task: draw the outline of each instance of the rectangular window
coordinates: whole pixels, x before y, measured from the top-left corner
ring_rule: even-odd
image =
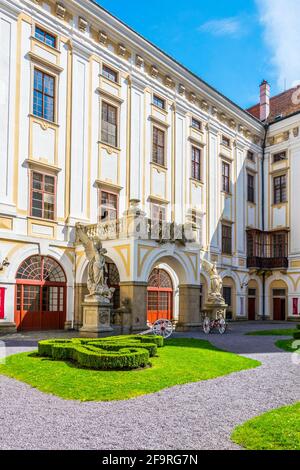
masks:
[[[56,178],[52,176],[33,171],[31,175],[31,216],[51,220],[55,220],[56,188]]]
[[[201,151],[200,149],[196,147],[192,147],[192,178],[193,178],[199,181],[201,180]]]
[[[227,137],[223,135],[222,134],[222,139],[221,141],[222,145],[227,146],[225,147],[230,147],[230,139]]]
[[[194,118],[192,118],[192,128],[196,129],[200,131],[201,131],[201,122],[198,120]]]
[[[33,113],[34,115],[53,122],[54,120],[54,107],[55,85],[55,79],[54,77],[43,72],[41,70],[35,69],[34,72],[34,81],[33,104]]]
[[[106,143],[115,147],[117,147],[118,143],[118,112],[117,108],[105,102],[102,102],[101,134],[101,138],[102,142]]]
[[[99,216],[100,222],[103,222],[117,220],[118,214],[118,195],[113,193],[111,193],[104,191],[100,191],[100,207]]]
[[[223,223],[222,228],[222,253],[225,254],[231,255],[232,253],[232,227],[228,225],[224,225]]]
[[[247,176],[247,192],[248,198],[247,196],[248,202],[254,203],[255,201],[255,179],[253,175],[249,174]]]
[[[160,129],[153,127],[153,150],[152,161],[163,166],[165,165],[165,132]]]
[[[166,221],[166,207],[158,204],[152,204],[151,207],[151,217],[153,221],[158,221],[162,222]]]
[[[273,158],[273,162],[275,163],[283,160],[286,160],[287,156],[285,151],[281,152],[274,154]]]
[[[164,100],[156,95],[154,95],[153,98],[153,104],[159,108],[161,109],[165,109],[165,100]]]
[[[102,75],[109,80],[114,82],[117,83],[118,83],[118,72],[117,72],[114,70],[105,65],[103,65],[102,71]]]
[[[282,203],[287,202],[287,194],[286,179],[286,175],[280,175],[282,176],[274,177],[273,181],[274,193],[274,204],[278,204]]]
[[[228,163],[224,162],[222,162],[222,190],[227,193],[230,193],[230,166]]]
[[[278,233],[274,233],[272,239],[272,257],[275,258],[281,258],[286,257],[288,256],[287,251],[286,236],[287,235]]]
[[[35,29],[35,38],[50,46],[54,48],[56,47],[56,37],[40,28],[41,27],[36,26]]]
[[[250,151],[248,151],[247,154],[247,159],[253,162],[255,161],[255,159],[254,152]]]
[[[252,289],[250,287],[248,290],[248,296],[251,297],[256,297],[256,289]]]
[[[286,297],[286,293],[285,289],[273,289],[273,297]]]
[[[223,289],[223,297],[225,301],[226,305],[227,303],[228,307],[231,307],[232,305],[232,291],[231,287],[228,287],[224,286]]]

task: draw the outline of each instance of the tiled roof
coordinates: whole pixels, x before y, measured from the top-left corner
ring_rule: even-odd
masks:
[[[295,113],[300,112],[300,85],[299,85],[271,98],[270,101],[270,114],[267,121],[271,122],[275,121],[279,116],[282,118],[287,117]],[[246,110],[252,115],[259,119],[260,117],[260,107],[259,103]]]

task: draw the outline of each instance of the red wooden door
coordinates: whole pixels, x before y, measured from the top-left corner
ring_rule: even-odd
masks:
[[[153,323],[159,319],[163,319],[161,318],[172,320],[173,316],[173,288],[171,279],[167,272],[163,270],[158,269],[154,269],[149,277],[148,286],[147,314],[148,322]]]
[[[52,330],[59,329],[63,329],[64,327],[65,295],[64,292],[65,288],[57,286],[46,286],[48,285],[42,287],[42,299],[41,322],[41,329],[47,329]]]
[[[56,261],[51,258],[38,256],[33,256],[22,263],[17,273],[16,288],[15,315],[15,322],[18,330],[50,330],[63,329],[66,317],[66,282],[65,275],[61,267]]]
[[[248,318],[250,321],[254,321],[256,318],[256,299],[254,298],[248,298]]]
[[[285,299],[283,298],[274,298],[273,301],[273,319],[277,321],[284,321],[285,319]]]
[[[17,285],[17,309],[16,316],[15,320],[17,328],[23,330],[38,330],[41,328],[40,307],[40,286],[36,285]]]

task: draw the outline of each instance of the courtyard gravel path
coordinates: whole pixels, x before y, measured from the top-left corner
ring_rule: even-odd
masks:
[[[74,401],[66,401],[51,395],[44,394],[23,383],[0,375],[0,398],[1,402],[0,415],[0,449],[138,449],[157,450],[240,449],[230,439],[230,435],[235,426],[244,422],[271,409],[296,402],[300,400],[300,366],[292,363],[291,354],[283,352],[274,346],[275,337],[266,337],[244,336],[244,331],[259,329],[256,325],[232,325],[230,333],[222,337],[214,334],[208,338],[216,346],[262,361],[262,366],[257,368],[206,381],[178,386],[154,394],[120,402],[98,403],[82,403]],[[7,338],[8,354],[34,349],[36,340]],[[204,338],[201,333],[176,335]],[[262,327],[274,328],[274,324]],[[284,324],[275,327],[291,327]]]

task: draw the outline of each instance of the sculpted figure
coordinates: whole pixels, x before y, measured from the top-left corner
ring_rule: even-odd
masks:
[[[219,301],[224,302],[222,291],[223,284],[222,279],[218,273],[216,265],[216,263],[211,263],[204,259],[202,261],[202,266],[204,270],[205,271],[206,271],[210,278],[210,287],[209,300]]]
[[[213,263],[210,273],[211,293],[216,295],[217,296],[222,296],[222,289],[223,283],[221,278],[218,273],[216,266],[216,263]]]
[[[97,237],[89,238],[87,234],[84,231],[82,226],[79,222],[76,226],[77,233],[79,241],[83,244],[86,256],[89,261],[88,268],[88,276],[87,285],[89,292],[89,297],[100,296],[107,300],[111,299],[115,289],[109,288],[107,285],[105,277],[106,267],[105,269],[106,263],[105,257],[107,250],[102,247],[101,240]]]

